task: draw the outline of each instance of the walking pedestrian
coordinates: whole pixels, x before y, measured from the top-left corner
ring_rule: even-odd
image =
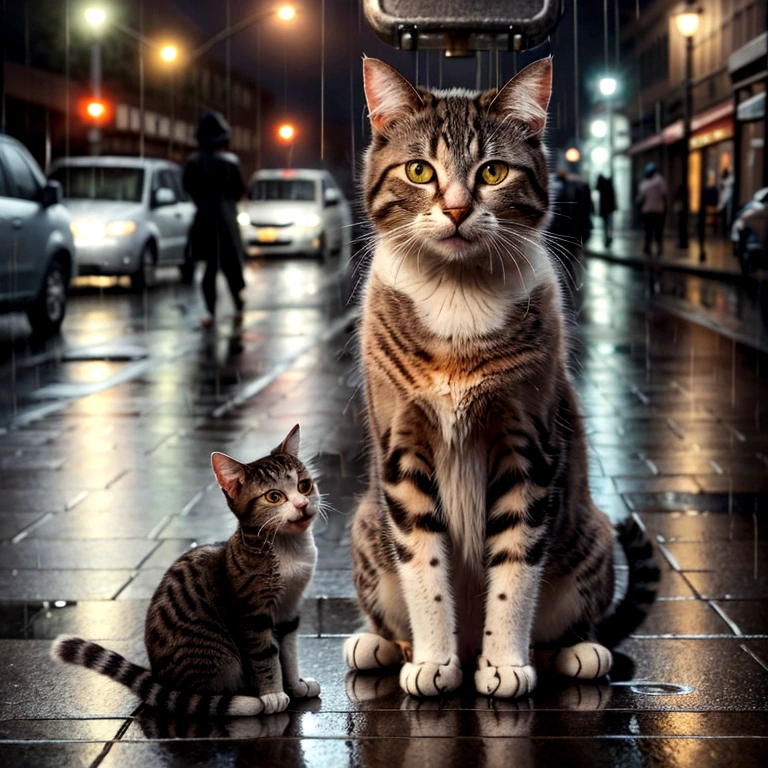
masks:
[[[657,256],[661,256],[663,248],[663,235],[667,198],[667,187],[664,179],[655,163],[650,162],[646,165],[643,179],[640,183],[636,201],[641,211],[643,217],[645,233],[644,253],[647,257],[651,255],[652,242],[656,242]]]
[[[237,156],[228,151],[230,126],[219,112],[210,111],[201,120],[195,133],[200,149],[191,155],[184,169],[184,187],[198,207],[190,233],[190,246],[192,259],[206,261],[206,269],[202,283],[202,290],[208,313],[201,320],[201,325],[210,326],[216,318],[216,283],[218,270],[221,269],[227,281],[235,308],[235,320],[241,319],[244,304],[242,293],[245,286],[242,270],[244,251],[237,222],[236,203],[245,191]]]
[[[612,178],[601,173],[597,178],[596,189],[599,195],[599,214],[603,222],[604,245],[607,248],[611,245],[613,237],[612,221],[613,213],[616,209],[616,201],[614,188]]]
[[[731,222],[734,179],[729,167],[725,167],[722,172],[719,184],[719,194],[718,211],[722,233],[723,237],[729,237]]]

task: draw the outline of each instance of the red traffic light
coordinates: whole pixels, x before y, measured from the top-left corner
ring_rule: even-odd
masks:
[[[82,101],[80,108],[81,117],[87,122],[94,124],[102,124],[108,121],[111,116],[111,106],[109,102],[103,99],[90,98]]]

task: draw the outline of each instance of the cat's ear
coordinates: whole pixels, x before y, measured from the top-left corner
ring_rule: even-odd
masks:
[[[422,108],[423,102],[417,91],[406,79],[390,66],[377,59],[365,58],[363,62],[364,88],[372,129],[376,132],[385,133],[388,125],[394,120],[413,114]]]
[[[244,483],[244,468],[242,464],[234,459],[220,452],[214,452],[211,456],[211,462],[214,473],[221,488],[229,498],[234,499]]]
[[[488,113],[504,119],[515,119],[526,123],[531,129],[534,136],[543,133],[546,123],[546,115],[552,89],[552,56],[531,63],[517,74],[498,92],[489,105]]]
[[[286,453],[298,458],[298,456],[300,445],[300,427],[297,423],[290,431],[281,444],[281,445],[273,449],[272,454],[281,453]]]

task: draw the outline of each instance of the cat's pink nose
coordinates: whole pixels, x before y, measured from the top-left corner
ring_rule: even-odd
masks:
[[[309,501],[305,496],[300,499],[294,501],[295,508],[301,510],[305,509],[309,505]]]
[[[468,216],[470,209],[467,207],[461,207],[459,208],[447,208],[443,209],[443,213],[452,220],[457,226]]]

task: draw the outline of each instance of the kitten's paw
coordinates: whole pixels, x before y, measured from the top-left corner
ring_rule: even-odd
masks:
[[[348,638],[344,645],[344,656],[348,667],[353,670],[361,670],[380,669],[403,663],[403,650],[399,644],[372,633],[359,633]]]
[[[493,666],[486,657],[479,656],[478,661],[478,667],[474,676],[475,686],[478,693],[487,696],[502,698],[514,698],[527,695],[535,689],[537,682],[537,676],[534,667],[530,665],[513,666],[509,665]]]
[[[308,698],[317,697],[320,693],[320,686],[318,682],[311,678],[299,678],[298,682],[285,691],[293,698]]]
[[[406,662],[400,672],[400,685],[403,691],[414,696],[427,697],[439,696],[454,691],[461,685],[462,679],[461,667],[457,656],[451,655],[445,663],[425,662],[420,663]]]
[[[287,708],[290,702],[289,696],[285,693],[281,691],[281,692],[272,693],[261,695],[260,698],[264,705],[263,714],[270,714],[282,712]]]
[[[613,664],[613,658],[611,652],[601,644],[589,642],[582,642],[570,647],[564,647],[553,657],[553,664],[556,671],[561,674],[570,677],[580,679],[596,679],[608,674]]]

